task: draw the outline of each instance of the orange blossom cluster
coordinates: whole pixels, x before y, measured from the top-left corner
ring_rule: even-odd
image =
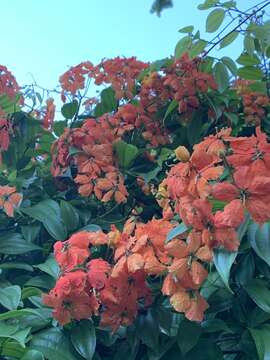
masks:
[[[19,87],[15,78],[8,69],[4,66],[0,64],[0,96],[4,94],[8,96],[12,100],[19,91]],[[12,132],[12,126],[10,122],[7,118],[7,115],[0,106],[0,152],[8,149],[10,141],[10,135]]]

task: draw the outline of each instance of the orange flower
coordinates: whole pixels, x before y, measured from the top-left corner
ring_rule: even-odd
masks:
[[[201,233],[193,230],[188,236],[187,242],[182,241],[184,240],[175,239],[168,243],[165,248],[169,252],[167,253],[173,257],[173,262],[168,268],[169,272],[173,274],[177,280],[181,280],[188,271],[190,275],[192,280],[195,285],[201,285],[207,277],[208,273],[202,264],[202,262],[210,262],[212,259],[212,252],[210,248],[202,243],[202,237]]]
[[[70,237],[70,239],[64,242],[59,241],[54,244],[54,254],[57,261],[62,271],[70,271],[79,266],[82,266],[87,259],[90,255],[90,251],[89,247],[91,240],[91,233],[85,232],[78,232]]]
[[[43,295],[43,301],[45,305],[54,308],[53,312],[53,316],[58,320],[61,325],[68,323],[73,319],[78,320],[85,319],[97,313],[99,307],[99,303],[92,293],[87,290],[87,279],[86,274],[82,271],[75,271],[67,274],[59,278],[55,286],[48,295]]]
[[[45,115],[43,119],[43,127],[46,129],[50,130],[52,127],[52,126],[54,119],[55,115],[55,111],[56,107],[54,103],[54,99],[50,98],[46,100],[46,106]]]
[[[221,200],[230,201],[236,199],[241,199],[233,202],[239,211],[234,215],[243,219],[243,212],[242,207],[238,205],[240,202],[248,210],[254,220],[260,224],[262,224],[270,218],[270,211],[269,207],[270,197],[270,178],[267,176],[257,175],[250,171],[248,166],[243,166],[233,174],[233,183],[222,183],[216,184],[213,188],[212,194],[216,199]]]
[[[14,215],[14,209],[18,207],[19,207],[20,204],[22,200],[22,195],[16,192],[16,188],[15,187],[5,186],[0,186],[0,207],[3,208],[5,212],[8,216],[13,217]]]

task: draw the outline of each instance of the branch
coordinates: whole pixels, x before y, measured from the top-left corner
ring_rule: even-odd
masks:
[[[244,19],[228,33],[226,34],[217,41],[204,53],[203,57],[205,57],[223,40],[229,35],[237,30],[246,22],[252,17],[259,12],[269,5],[270,5],[270,1],[266,1],[268,2],[266,3],[255,11],[250,14]],[[231,21],[214,39],[217,37],[235,20],[235,18],[231,20]]]

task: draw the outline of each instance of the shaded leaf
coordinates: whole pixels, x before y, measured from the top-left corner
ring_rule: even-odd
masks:
[[[30,251],[38,250],[42,249],[40,247],[34,244],[29,243],[22,238],[21,234],[17,233],[13,233],[11,232],[4,235],[1,235],[0,240],[0,253],[4,254],[15,255],[23,254]]]
[[[68,119],[72,119],[77,112],[78,110],[79,105],[77,100],[73,100],[72,102],[64,104],[61,109],[61,112],[64,118]]]
[[[61,330],[57,328],[52,328],[44,330],[37,333],[33,338],[30,343],[30,348],[34,350],[40,351],[45,357],[46,359],[51,360],[76,360],[76,357],[67,338]]]
[[[41,222],[52,237],[57,240],[65,240],[67,236],[66,228],[61,218],[61,213],[60,208],[57,202],[51,199],[46,199],[31,207],[27,208],[22,208],[21,211],[33,218]]]
[[[264,282],[262,280],[258,279],[253,279],[250,283],[245,286],[245,289],[248,294],[255,303],[264,311],[268,313],[270,313],[270,290],[266,287]]]
[[[217,82],[219,91],[222,92],[229,87],[229,75],[227,69],[227,67],[221,62],[217,62],[214,67],[214,75],[216,82]]]
[[[95,328],[93,324],[89,321],[81,321],[77,326],[72,329],[71,334],[71,340],[74,347],[79,354],[84,358],[88,360],[92,359],[94,355],[96,346],[96,339]]]
[[[2,305],[9,310],[16,310],[19,304],[21,296],[21,290],[19,286],[15,285],[13,286],[6,287],[4,288],[0,288],[0,301],[1,305]]]
[[[202,332],[202,328],[201,327],[198,323],[189,321],[190,320],[184,319],[180,324],[178,333],[177,338],[177,342],[182,353],[184,355],[190,351],[197,343],[199,339]]]
[[[262,225],[261,226],[256,223],[253,223],[249,225],[248,230],[248,238],[251,246],[258,256],[262,259],[270,266],[270,240],[269,242],[270,236],[270,224],[266,223]]]
[[[270,358],[270,324],[266,324],[257,329],[249,329],[255,343],[259,358],[259,360],[269,360]]]
[[[237,255],[237,252],[230,252],[224,249],[215,249],[214,252],[214,256],[213,260],[217,270],[228,290],[231,291],[229,284],[230,270],[235,259]]]
[[[138,148],[135,146],[131,144],[127,144],[127,143],[121,140],[118,140],[114,145],[114,147],[119,165],[124,168],[128,168],[137,156],[139,152]]]

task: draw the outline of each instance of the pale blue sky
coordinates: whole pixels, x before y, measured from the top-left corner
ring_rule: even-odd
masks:
[[[196,0],[174,0],[174,8],[164,11],[159,19],[156,15],[148,13],[153,0],[12,0],[0,1],[1,17],[0,25],[1,41],[1,58],[0,63],[7,66],[14,74],[21,85],[32,82],[29,72],[33,74],[38,84],[50,89],[57,85],[59,76],[70,66],[85,60],[89,60],[96,64],[104,57],[110,58],[119,55],[129,56],[136,55],[140,60],[151,61],[165,57],[173,53],[175,45],[181,36],[177,30],[184,26],[192,24],[203,31],[206,17],[208,12],[199,11],[196,7],[202,1]],[[244,9],[254,4],[255,0],[238,0]]]

